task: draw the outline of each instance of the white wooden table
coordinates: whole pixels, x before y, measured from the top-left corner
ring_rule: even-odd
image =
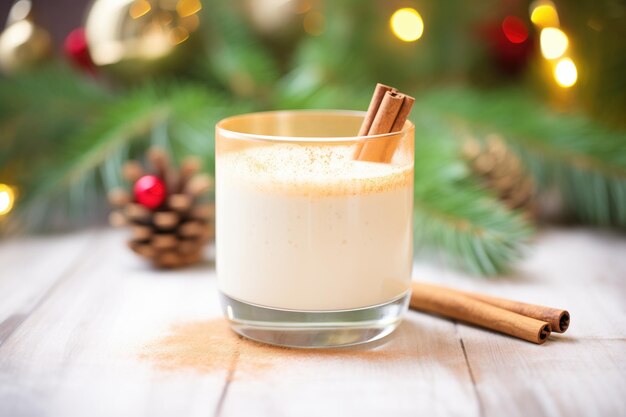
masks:
[[[210,263],[182,271],[155,272],[126,250],[121,233],[100,229],[64,236],[14,239],[0,243],[0,416],[274,416],[418,416],[626,416],[626,238],[617,234],[587,229],[553,229],[542,231],[528,258],[513,277],[488,280],[465,277],[441,266],[420,264],[415,266],[415,278],[570,309],[573,324],[565,335],[554,335],[541,346],[411,311],[395,334],[371,348],[378,352],[397,351],[408,353],[399,359],[365,360],[351,357],[351,353],[299,356],[277,354],[270,370],[240,378],[236,367],[203,372],[194,369],[164,370],[139,357],[143,345],[167,333],[171,323],[219,318],[215,271]]]

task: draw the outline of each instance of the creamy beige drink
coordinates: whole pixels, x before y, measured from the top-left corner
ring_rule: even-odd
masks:
[[[412,261],[412,166],[354,161],[354,148],[339,145],[309,146],[298,144],[260,144],[221,154],[217,161],[217,267],[220,290],[234,299],[266,307],[295,310],[339,310],[361,308],[386,303],[405,294],[409,287]]]

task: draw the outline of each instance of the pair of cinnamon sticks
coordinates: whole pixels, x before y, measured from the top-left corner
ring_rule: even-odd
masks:
[[[538,344],[543,344],[552,332],[563,333],[568,329],[570,322],[570,313],[565,310],[525,303],[477,293],[462,291],[431,284],[413,282],[410,307],[415,310],[434,314],[472,324],[503,333]]]
[[[404,94],[391,87],[379,83],[376,87],[365,117],[357,136],[370,136],[398,132],[402,130],[415,101],[413,97]],[[380,162],[386,163],[390,162],[399,141],[400,137],[385,137],[362,141],[358,146],[355,153],[354,159],[363,161]]]

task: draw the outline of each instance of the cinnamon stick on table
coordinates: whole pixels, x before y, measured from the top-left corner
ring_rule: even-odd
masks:
[[[432,313],[473,324],[503,333],[538,344],[544,344],[551,332],[551,328],[549,323],[495,306],[447,288],[434,285],[422,284],[413,282],[412,287],[412,293],[410,303],[411,309]]]
[[[509,300],[482,294],[464,292],[467,296],[487,303],[519,314],[541,320],[549,323],[553,332],[559,333],[563,333],[568,329],[570,322],[570,315],[568,311],[544,306],[530,304],[517,301]]]
[[[412,287],[414,291],[429,291],[434,288],[438,288],[457,293],[515,313],[530,317],[549,323],[553,332],[562,333],[568,329],[570,321],[570,315],[567,310],[526,303],[483,294],[444,287],[432,284],[413,282]]]
[[[371,136],[401,131],[413,106],[414,98],[399,92],[391,87],[381,84],[377,84],[365,117],[359,132],[359,136]],[[379,162],[390,162],[400,137],[392,137],[390,138],[378,138],[364,141],[356,148],[355,159],[364,161]]]

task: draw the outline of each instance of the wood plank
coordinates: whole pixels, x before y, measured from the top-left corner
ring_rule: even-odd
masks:
[[[56,283],[64,277],[79,260],[82,252],[89,246],[89,242],[93,239],[93,233],[88,232],[79,234],[61,235],[35,238],[31,237],[17,238],[0,243],[0,323],[0,345],[53,290]]]
[[[178,321],[211,317],[221,314],[217,306],[214,275],[209,265],[181,272],[154,271],[128,251],[123,242],[123,234],[106,232],[99,236],[81,264],[23,324],[0,348],[0,415],[15,416],[51,415],[76,416],[110,416],[209,415],[213,412],[224,384],[226,372],[207,374],[183,372],[161,372],[149,363],[138,359],[143,344],[165,333],[169,325]]]
[[[567,337],[556,339],[541,346],[533,345],[494,335],[486,335],[482,330],[459,326],[477,384],[477,388],[486,416],[601,416],[626,416],[626,355],[626,340],[579,339]]]

